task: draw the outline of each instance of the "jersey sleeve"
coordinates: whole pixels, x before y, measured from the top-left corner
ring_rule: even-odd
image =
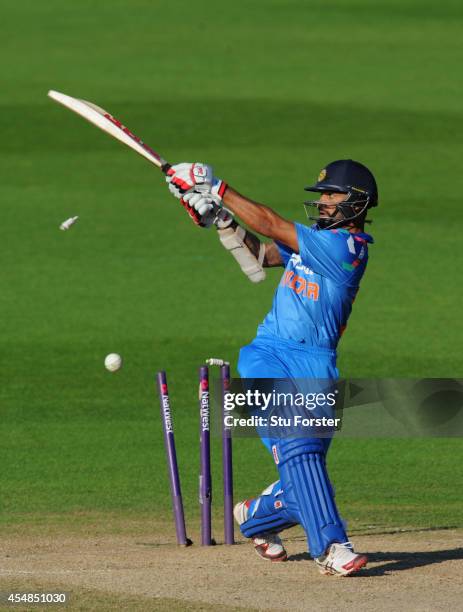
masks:
[[[274,241],[278,248],[282,259],[285,266],[286,266],[294,251],[287,246],[275,240],[276,241]]]
[[[296,223],[296,228],[301,261],[315,272],[330,279],[339,284],[350,284],[355,285],[359,282],[358,273],[358,248],[353,238],[348,232],[342,232],[335,230],[319,230]]]

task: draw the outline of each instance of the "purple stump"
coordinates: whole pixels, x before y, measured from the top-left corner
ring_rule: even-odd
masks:
[[[212,545],[211,528],[211,512],[212,494],[210,444],[210,406],[209,383],[209,371],[207,366],[202,366],[199,371],[199,381],[200,385],[199,390],[200,428],[200,466],[199,489],[199,499],[201,506],[201,543],[204,547]]]
[[[168,467],[171,495],[174,517],[176,531],[177,543],[182,546],[188,546],[193,543],[187,538],[186,534],[184,513],[177,459],[176,452],[172,418],[167,384],[167,380],[165,370],[157,373],[157,384],[160,401],[160,407],[164,436]]]
[[[230,545],[234,544],[234,528],[233,505],[233,478],[232,455],[232,447],[231,428],[225,426],[224,415],[225,417],[224,403],[222,400],[222,456],[223,478],[224,512],[224,543]],[[228,391],[230,384],[230,366],[227,364],[221,367],[222,396]]]

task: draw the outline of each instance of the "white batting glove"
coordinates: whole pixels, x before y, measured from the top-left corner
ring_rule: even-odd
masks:
[[[210,227],[213,223],[219,229],[223,229],[231,225],[233,218],[232,214],[228,209],[221,207],[221,201],[216,197],[207,196],[201,193],[195,192],[189,192],[182,197],[180,201],[189,214],[193,221],[198,225],[202,227]]]
[[[207,228],[211,226],[217,217],[218,209],[214,199],[201,193],[193,192],[188,192],[180,200],[180,202],[196,225]]]
[[[225,182],[213,176],[213,172],[212,167],[206,164],[198,163],[182,163],[171,166],[167,174],[166,179],[169,189],[174,196],[180,199],[186,193],[193,190],[206,194],[214,196],[220,200],[227,187]]]

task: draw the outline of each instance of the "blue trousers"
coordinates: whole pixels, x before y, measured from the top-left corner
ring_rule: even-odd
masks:
[[[346,542],[347,538],[343,524],[336,507],[333,490],[328,477],[325,460],[331,438],[303,437],[276,438],[265,437],[259,432],[267,449],[271,452],[277,466],[280,479],[249,504],[248,518],[240,527],[244,537],[251,537],[267,532],[277,532],[300,523],[307,536],[309,552],[313,558],[323,555],[333,542]],[[339,374],[336,365],[336,352],[328,349],[305,347],[301,344],[271,336],[258,336],[251,344],[241,348],[238,367],[241,378],[249,379],[262,378],[284,379],[288,381],[296,379],[325,379],[336,380]]]

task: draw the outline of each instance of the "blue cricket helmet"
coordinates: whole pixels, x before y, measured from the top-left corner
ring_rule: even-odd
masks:
[[[336,211],[329,217],[308,217],[314,220],[324,229],[328,229],[341,226],[363,216],[367,209],[378,206],[378,191],[376,181],[371,171],[364,165],[356,161],[349,159],[333,161],[321,170],[317,181],[313,186],[305,187],[306,191],[317,192],[321,193],[325,192],[346,193],[346,199],[337,205]],[[304,205],[319,207],[319,201],[307,201]],[[343,218],[334,220],[338,212],[342,212]]]

